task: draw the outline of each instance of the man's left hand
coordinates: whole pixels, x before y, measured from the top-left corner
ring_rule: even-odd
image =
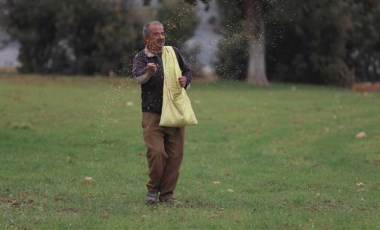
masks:
[[[183,76],[182,75],[179,79],[179,84],[182,88],[186,86],[187,80],[187,78]]]

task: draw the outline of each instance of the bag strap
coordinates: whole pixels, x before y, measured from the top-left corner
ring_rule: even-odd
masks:
[[[168,63],[167,65],[166,61],[174,62],[172,68],[176,68],[175,65],[177,65],[179,69],[179,64],[174,50],[172,46],[164,46],[164,51],[163,55],[165,55],[165,57],[163,57],[165,61],[164,66],[164,80],[167,87],[166,87],[169,93],[171,100],[174,100],[173,93],[172,95],[171,89],[172,88],[168,86],[174,85],[180,89],[182,91],[181,87],[180,87],[178,82],[175,82],[175,84],[170,84],[174,79],[174,81],[177,80],[176,76],[172,75],[174,76],[168,75],[170,76],[165,76],[165,69],[168,68]]]

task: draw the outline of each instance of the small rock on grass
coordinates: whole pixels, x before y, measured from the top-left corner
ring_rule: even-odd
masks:
[[[93,178],[88,176],[84,178],[83,181],[84,183],[88,183],[89,184],[93,182]]]
[[[368,136],[367,135],[365,132],[358,132],[360,133],[356,134],[355,138],[360,139],[362,139]]]

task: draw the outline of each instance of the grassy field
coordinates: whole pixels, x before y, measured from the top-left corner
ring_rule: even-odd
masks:
[[[26,77],[2,76],[0,83],[0,229],[380,229],[380,93],[360,93],[341,89],[298,85],[273,85],[267,88],[262,88],[235,82],[193,83],[189,93],[200,125],[187,128],[186,137],[185,156],[176,195],[184,203],[178,207],[169,207],[164,205],[148,206],[144,203],[146,191],[147,167],[140,123],[140,90],[138,85],[127,80],[108,80],[96,78]],[[354,137],[358,132],[365,132],[367,137],[360,139]]]

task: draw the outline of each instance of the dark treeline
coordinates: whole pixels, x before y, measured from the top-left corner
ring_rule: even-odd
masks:
[[[264,34],[266,53],[265,61],[268,78],[273,81],[297,82],[346,86],[351,84],[355,81],[380,81],[380,1],[376,0],[294,0],[290,1],[276,0],[239,0],[233,1],[219,0],[224,15],[223,20],[222,31],[224,38],[220,43],[220,56],[222,56],[218,73],[225,77],[234,77],[238,79],[245,79],[247,75],[247,70],[245,66],[248,60],[247,46],[246,23],[241,22],[248,19],[244,11],[247,1],[261,2],[263,15],[265,23],[265,34]],[[231,71],[236,74],[230,75]]]
[[[266,74],[269,81],[294,82],[347,86],[356,81],[380,81],[380,2],[376,0],[296,0],[288,1],[280,0],[217,0],[221,17],[221,23],[217,32],[224,37],[219,43],[218,61],[215,65],[218,75],[227,79],[247,80],[248,68],[250,60],[249,48],[253,38],[247,25],[253,25],[247,7],[253,1],[258,8],[265,26],[259,39],[264,39]],[[152,7],[149,0],[140,1],[143,6],[135,7],[132,0],[10,0],[0,0],[1,13],[0,24],[12,38],[21,44],[19,59],[22,65],[19,71],[27,73],[37,73],[84,74],[89,75],[114,73],[124,76],[130,76],[132,58],[143,46],[141,34],[142,25],[149,20],[156,19],[162,21],[166,27],[168,44],[180,47],[193,33],[197,20],[194,1],[185,0],[161,0],[157,6]],[[253,22],[261,22],[256,18]]]

